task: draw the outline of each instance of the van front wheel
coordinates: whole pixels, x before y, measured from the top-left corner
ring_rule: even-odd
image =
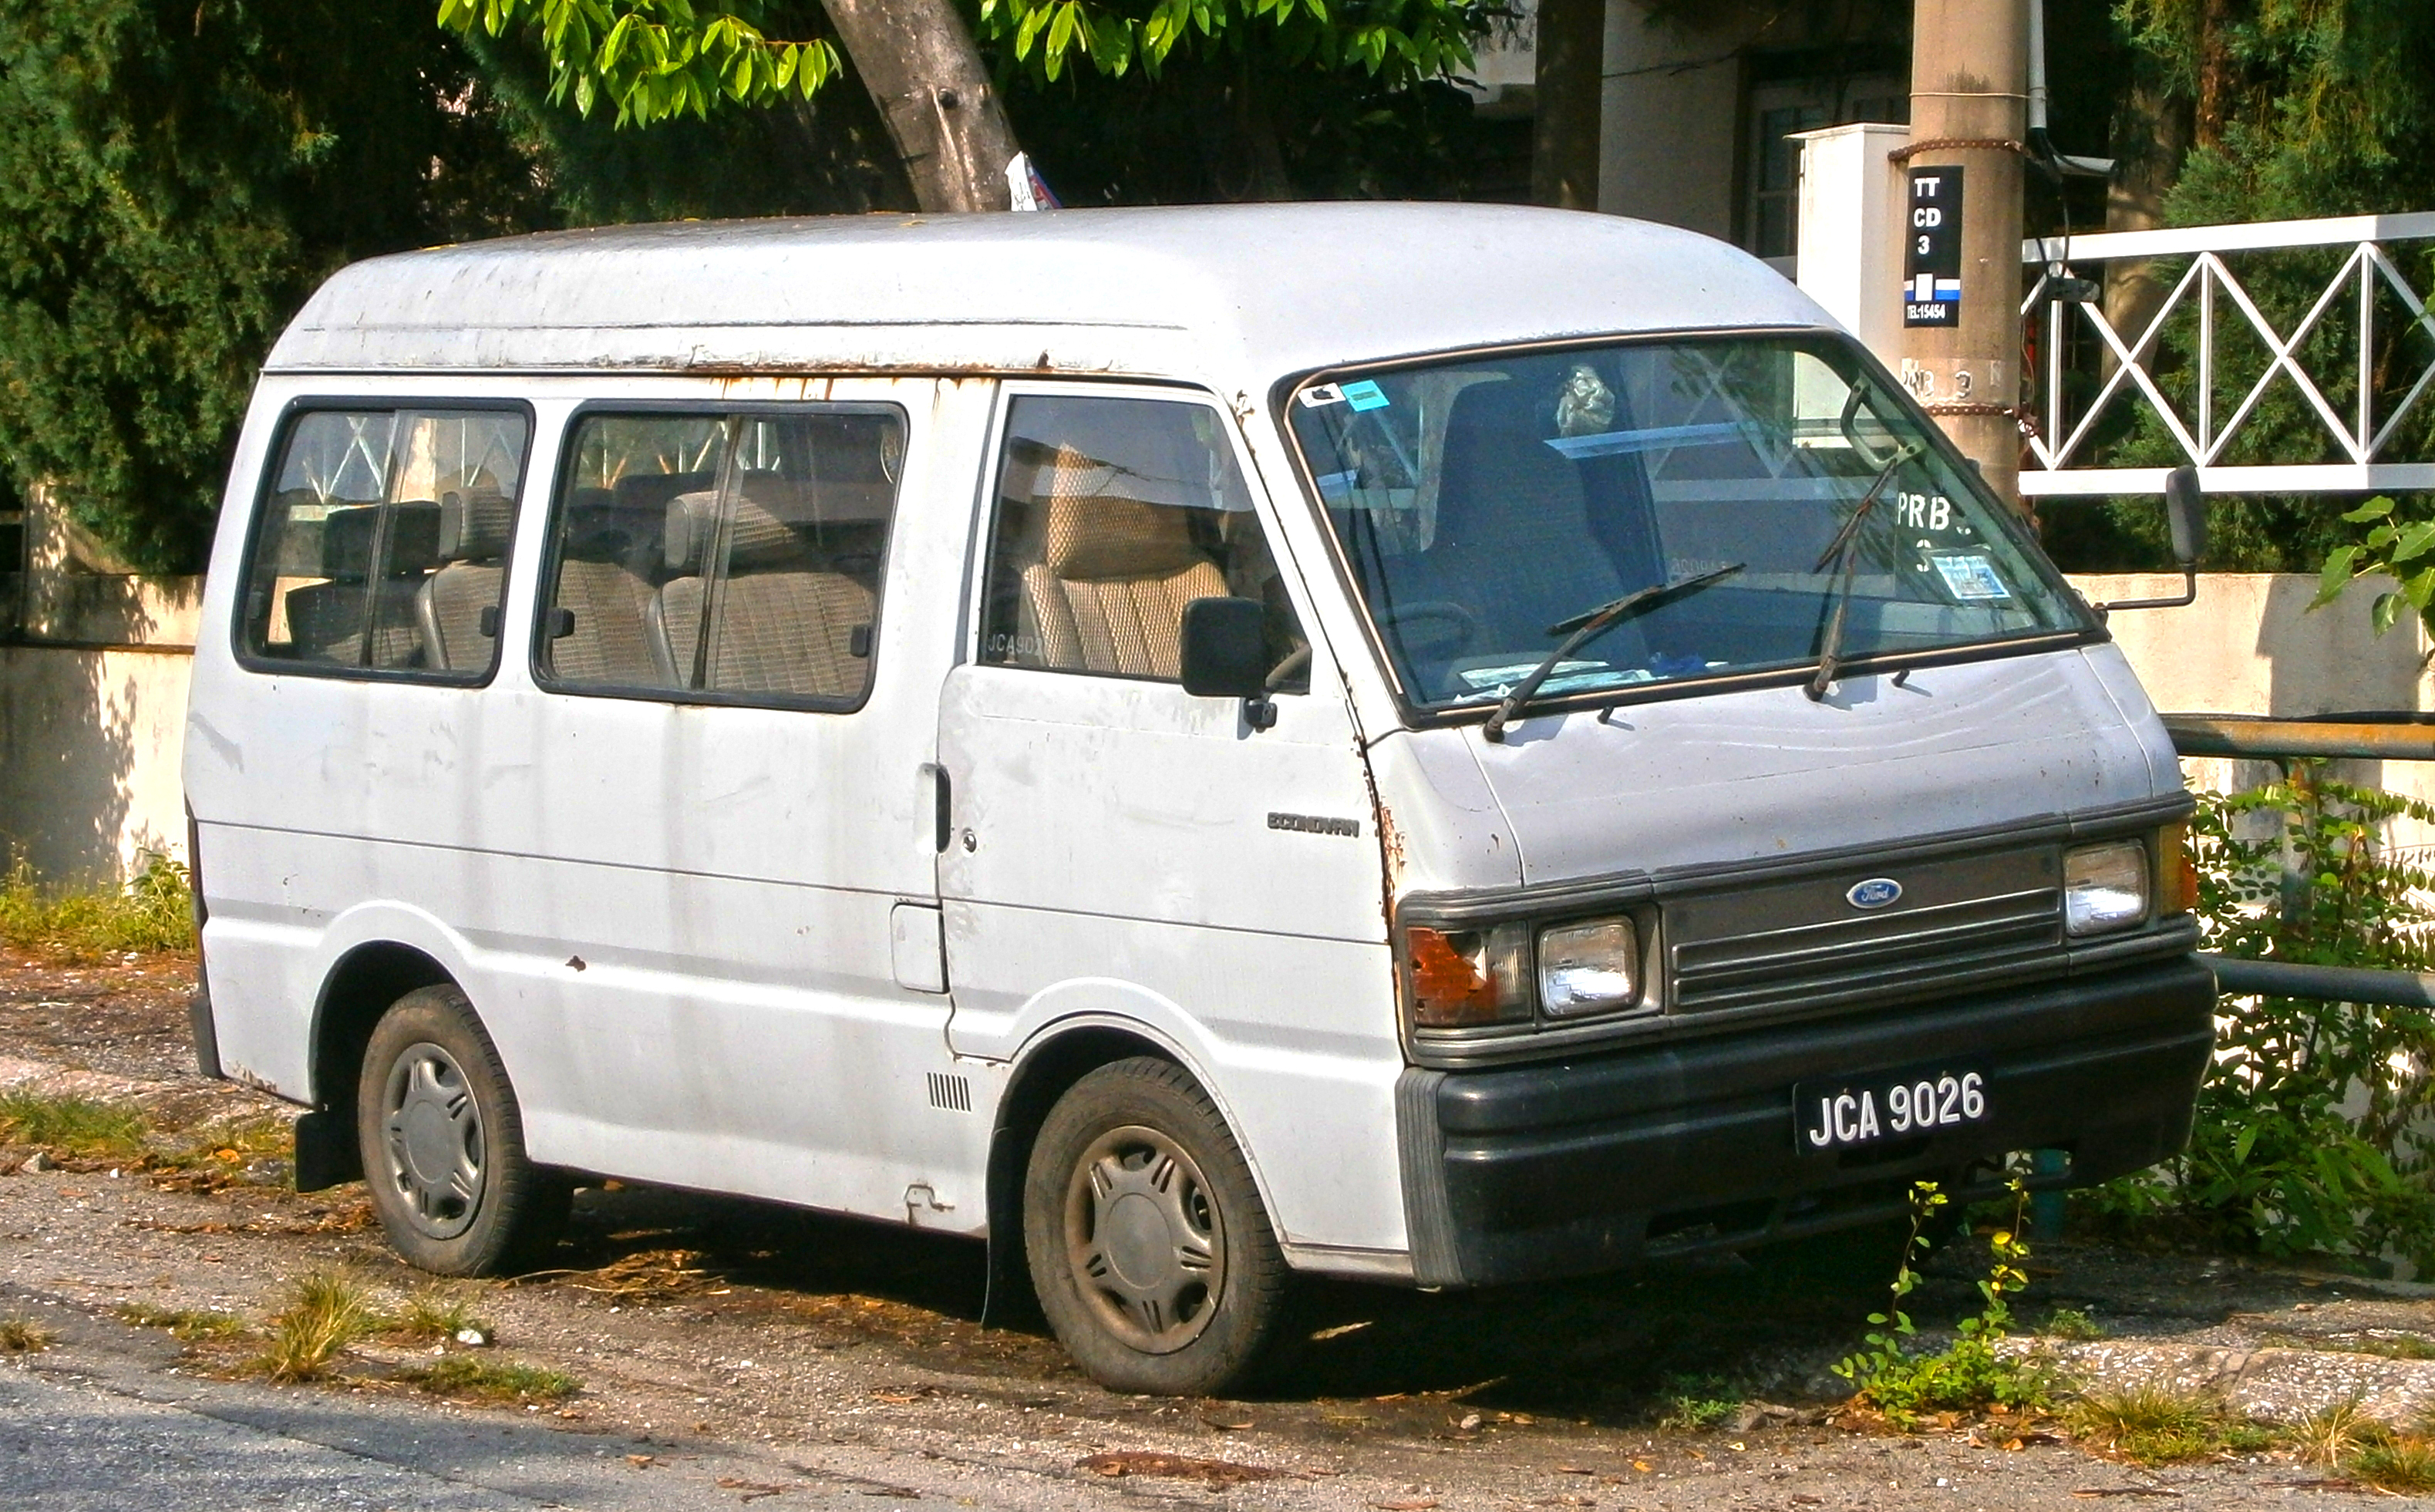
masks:
[[[372,1033],[361,1072],[356,1101],[358,1138],[369,1194],[394,1250],[417,1268],[451,1276],[492,1275],[527,1263],[554,1245],[567,1216],[571,1189],[562,1177],[533,1166],[525,1156],[519,1110],[497,1053],[464,995],[451,984],[408,992],[388,1010]]]
[[[1254,1370],[1283,1312],[1287,1271],[1239,1148],[1205,1093],[1180,1066],[1143,1057],[1097,1068],[1080,1078],[1051,1109],[1030,1155],[1024,1194],[1025,1246],[1038,1298],[1058,1336],[1086,1373],[1112,1389],[1170,1395],[1218,1395]]]

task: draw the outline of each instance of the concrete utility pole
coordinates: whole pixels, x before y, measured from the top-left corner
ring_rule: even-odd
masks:
[[[2021,323],[2019,316],[2028,77],[2028,0],[1915,0],[1910,139],[1906,213],[1902,216],[1906,283],[1902,377],[2001,496],[2018,505]]]

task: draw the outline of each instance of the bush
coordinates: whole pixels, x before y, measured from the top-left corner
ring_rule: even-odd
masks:
[[[195,944],[190,881],[186,867],[164,854],[150,853],[141,873],[124,887],[67,888],[43,885],[22,854],[0,879],[0,944],[77,958],[89,958],[107,954],[192,950]]]
[[[2424,1271],[2435,1267],[2435,1130],[2422,1117],[2435,1056],[2435,1011],[2268,997],[2226,1000],[2219,1014],[2218,1054],[2202,1089],[2189,1147],[2161,1169],[2100,1188],[2098,1207],[2121,1217],[2171,1216],[2205,1243],[2276,1255],[2318,1252],[2362,1262],[2396,1252]],[[2435,808],[2324,778],[2319,764],[2298,763],[2288,779],[2232,796],[2202,795],[2191,829],[2200,879],[2199,911],[2208,949],[2236,957],[2422,971],[2429,969],[2434,874],[2386,850],[2377,832],[2395,817],[2435,823]]]

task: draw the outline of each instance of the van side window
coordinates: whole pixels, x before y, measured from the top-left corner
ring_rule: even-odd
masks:
[[[1197,598],[1232,595],[1256,599],[1266,607],[1268,648],[1276,692],[1308,691],[1306,642],[1286,593],[1217,411],[1203,404],[1165,400],[1020,396],[1013,401],[1001,462],[988,593],[983,606],[982,660],[998,664],[1172,681],[1180,676],[1180,636],[1184,605]]]
[[[445,680],[481,680],[492,668],[507,555],[526,456],[528,422],[516,411],[306,410],[286,427],[247,570],[240,644],[250,660],[327,670],[419,671]]]
[[[858,706],[869,687],[883,565],[906,441],[903,414],[887,406],[838,405],[740,414],[586,414],[579,422],[555,528],[553,577],[545,596],[539,663],[544,680],[564,688],[835,708]]]

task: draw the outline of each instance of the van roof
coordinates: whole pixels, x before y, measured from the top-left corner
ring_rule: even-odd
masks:
[[[1817,306],[1758,260],[1704,235],[1610,215],[1508,206],[1341,202],[964,215],[891,215],[646,225],[540,234],[370,259],[334,274],[291,322],[266,363],[267,371],[510,370],[786,373],[855,370],[1108,373],[1182,379],[1255,394],[1281,375],[1336,365],[1544,338],[1682,329],[1832,324]]]

